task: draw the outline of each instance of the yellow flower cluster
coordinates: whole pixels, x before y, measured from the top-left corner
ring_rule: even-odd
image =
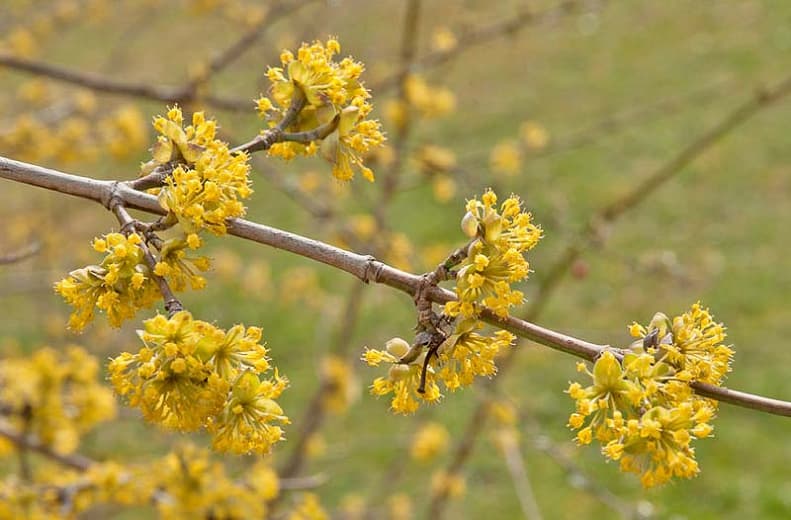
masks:
[[[140,235],[133,233],[127,236],[120,233],[110,233],[93,241],[94,251],[107,254],[100,265],[92,265],[72,271],[67,277],[55,284],[55,289],[74,309],[69,320],[69,328],[80,332],[93,318],[96,308],[105,312],[111,325],[119,327],[124,320],[132,318],[138,310],[150,307],[161,298],[159,287],[152,277],[140,245],[142,241]],[[174,238],[163,242],[154,273],[165,278],[173,290],[182,291],[189,285],[193,290],[205,287],[205,279],[197,273],[209,270],[210,264],[208,257],[195,257],[187,255],[187,249],[196,247],[200,244],[198,236],[193,234],[184,238]]]
[[[60,453],[70,453],[76,449],[82,435],[94,427],[97,423],[111,419],[115,416],[115,404],[112,392],[98,382],[98,361],[79,346],[70,346],[62,353],[49,348],[41,349],[24,358],[9,358],[0,360],[0,404],[7,423],[17,431],[26,431],[36,439]]]
[[[577,368],[592,378],[592,385],[584,387],[578,383],[571,383],[567,392],[576,402],[576,412],[570,416],[569,427],[578,430],[576,438],[579,444],[589,444],[594,438],[601,443],[603,456],[620,462],[620,470],[640,474],[643,486],[650,487],[662,484],[674,477],[693,478],[699,470],[691,440],[710,436],[713,429],[710,423],[716,412],[717,402],[696,395],[689,384],[698,381],[718,385],[729,370],[732,350],[721,343],[725,337],[723,325],[714,323],[709,312],[696,303],[690,311],[671,320],[661,313],[657,314],[647,328],[636,324],[630,327],[632,334],[643,339],[632,345],[620,363],[612,352],[604,352],[596,362],[591,373],[581,362]]]
[[[477,376],[493,377],[497,370],[495,359],[501,352],[512,344],[514,336],[507,331],[497,330],[492,337],[482,335],[475,332],[483,326],[476,319],[461,320],[457,325],[454,333],[446,338],[426,365],[425,376],[425,392],[419,392],[427,352],[422,352],[410,360],[405,357],[410,350],[410,345],[402,338],[394,338],[387,342],[385,350],[367,349],[362,359],[370,366],[377,366],[383,363],[390,363],[388,376],[375,379],[371,388],[371,393],[378,396],[394,393],[390,407],[395,413],[410,414],[418,409],[420,401],[437,402],[442,396],[438,386],[440,382],[449,392],[471,384]]]
[[[237,325],[226,331],[204,321],[194,320],[189,312],[182,311],[169,318],[159,315],[144,322],[144,330],[138,332],[145,346],[135,354],[124,352],[109,363],[110,378],[117,392],[126,398],[131,406],[139,408],[147,420],[172,429],[191,431],[204,427],[211,433],[215,450],[237,453],[268,453],[272,445],[283,438],[283,431],[278,425],[290,422],[276,401],[289,382],[275,371],[273,378],[261,380],[261,376],[271,368],[267,356],[267,350],[261,343],[261,328]]]
[[[135,107],[123,106],[103,116],[96,122],[91,114],[96,108],[95,98],[81,91],[70,99],[61,99],[36,113],[28,112],[15,118],[0,129],[0,151],[27,161],[44,162],[53,160],[64,163],[96,160],[100,155],[100,150],[105,149],[115,158],[124,158],[143,149],[148,136],[142,116]],[[35,88],[25,89],[25,97],[43,95]],[[64,114],[54,117],[48,113],[59,111]],[[35,98],[26,101],[32,102]]]
[[[142,173],[147,174],[159,166],[174,162],[176,166],[159,192],[159,202],[164,209],[173,214],[186,234],[192,234],[207,230],[217,235],[226,234],[225,219],[244,216],[246,209],[241,200],[251,196],[248,156],[244,153],[231,153],[227,144],[216,138],[216,121],[206,119],[203,112],[194,112],[192,119],[192,124],[183,129],[183,114],[177,106],[168,110],[167,117],[158,116],[154,120],[154,127],[160,135],[152,150],[153,159],[143,166]]]
[[[515,337],[509,332],[502,330],[498,330],[490,337],[475,332],[483,326],[476,320],[468,319],[459,321],[456,325],[454,333],[447,338],[439,348],[437,352],[438,357],[437,364],[438,368],[437,377],[449,391],[453,391],[463,386],[469,386],[477,376],[492,377],[497,371],[495,360],[502,352],[513,344]]]
[[[253,467],[246,470],[244,481],[236,481],[229,476],[221,463],[211,460],[208,451],[187,445],[166,456],[162,461],[150,469],[155,476],[155,480],[158,488],[165,498],[156,502],[158,511],[162,519],[205,518],[230,519],[243,518],[267,518],[267,502],[279,495],[279,481],[274,470],[262,462],[256,463]]]
[[[55,289],[74,309],[69,320],[69,328],[80,332],[93,318],[96,307],[105,312],[111,325],[119,327],[124,320],[132,318],[139,309],[152,306],[160,297],[158,288],[151,278],[149,271],[144,262],[144,254],[139,245],[143,242],[141,237],[134,233],[127,236],[120,233],[110,233],[101,238],[94,239],[93,246],[95,251],[107,254],[100,265],[91,265],[70,272],[68,276],[55,284]]]
[[[359,393],[356,379],[352,368],[348,362],[339,356],[335,355],[331,355],[323,360],[321,370],[322,378],[327,389],[323,397],[324,407],[331,412],[340,414],[346,411],[350,405],[357,397]]]
[[[507,317],[510,307],[523,303],[523,293],[512,289],[510,284],[528,278],[529,266],[523,255],[535,246],[541,237],[541,229],[533,224],[531,214],[522,211],[520,199],[513,194],[497,209],[497,197],[491,189],[483,194],[480,201],[474,198],[467,203],[467,212],[462,220],[462,229],[473,241],[468,248],[467,255],[458,271],[455,290],[458,300],[445,304],[445,313],[451,316],[461,316],[465,318],[477,317],[483,307],[487,307],[501,317]]]
[[[371,95],[359,80],[365,66],[350,57],[335,62],[334,56],[340,52],[340,45],[336,39],[329,39],[325,45],[318,41],[309,44],[303,43],[295,56],[288,50],[281,54],[282,67],[271,68],[266,72],[271,83],[270,96],[257,99],[258,112],[269,119],[270,126],[275,126],[294,102],[304,102],[305,106],[299,112],[294,122],[283,130],[290,132],[308,132],[332,124],[333,119],[338,118],[336,129],[321,141],[320,149],[323,156],[333,164],[332,172],[335,178],[345,181],[353,178],[356,169],[368,180],[374,181],[373,171],[363,164],[363,157],[372,149],[381,145],[385,140],[377,120],[366,119],[373,107],[367,102]],[[307,142],[276,142],[269,150],[269,154],[289,160],[298,155],[313,155],[319,150],[318,139]]]
[[[443,116],[455,110],[456,106],[456,97],[449,88],[428,84],[422,76],[415,74],[409,74],[404,81],[405,100],[391,100],[387,105],[385,111],[387,118],[396,128],[403,128],[410,119],[410,111],[414,111],[422,117],[427,118],[434,118]]]
[[[439,455],[446,451],[449,445],[450,435],[448,431],[441,423],[430,422],[421,426],[415,434],[410,449],[410,454],[412,458],[420,462],[428,462],[434,459]]]
[[[419,401],[436,402],[442,397],[436,381],[435,372],[432,366],[427,366],[424,393],[419,392],[422,369],[425,359],[425,351],[414,360],[407,364],[400,363],[400,359],[410,350],[409,344],[401,338],[393,338],[387,342],[385,350],[366,349],[362,359],[370,366],[377,366],[384,362],[391,364],[387,377],[379,377],[374,380],[371,389],[371,394],[379,396],[386,395],[392,392],[391,408],[394,413],[405,414],[415,413],[419,406]]]
[[[267,518],[267,503],[280,494],[280,483],[276,472],[267,462],[260,460],[245,468],[244,477],[240,479],[232,478],[221,463],[212,460],[208,450],[188,445],[177,448],[161,459],[141,464],[123,465],[114,462],[92,463],[85,472],[69,471],[46,465],[34,473],[32,482],[23,482],[14,474],[0,481],[0,519],[30,518],[35,519],[76,518],[78,514],[104,504],[142,507],[153,503],[162,519],[205,518]]]

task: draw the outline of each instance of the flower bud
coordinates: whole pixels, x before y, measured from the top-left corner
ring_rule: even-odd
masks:
[[[390,367],[388,374],[390,381],[396,381],[404,379],[408,377],[410,373],[410,367],[407,365],[395,364]]]
[[[410,345],[404,340],[400,338],[396,337],[387,341],[386,345],[386,349],[389,353],[398,358],[403,357],[410,349]]]
[[[464,216],[461,221],[461,228],[464,233],[470,238],[474,238],[477,234],[479,225],[478,220],[471,212],[467,212]]]

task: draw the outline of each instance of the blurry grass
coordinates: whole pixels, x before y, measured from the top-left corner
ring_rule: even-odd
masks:
[[[537,280],[592,211],[618,196],[710,126],[761,83],[775,81],[791,69],[791,5],[782,1],[609,2],[600,10],[565,17],[465,53],[461,59],[428,74],[432,80],[451,86],[458,95],[458,112],[447,118],[419,125],[419,138],[455,149],[475,178],[452,204],[435,203],[427,186],[402,192],[391,207],[392,227],[407,233],[417,246],[463,241],[457,229],[463,201],[493,182],[524,197],[547,234],[530,259]],[[678,314],[699,298],[726,324],[737,355],[729,386],[788,399],[791,395],[788,373],[791,316],[786,295],[791,287],[791,246],[785,237],[791,217],[791,148],[788,137],[791,102],[784,102],[749,121],[613,227],[607,249],[584,256],[590,270],[584,279],[567,278],[539,322],[596,342],[624,343],[631,320],[647,321],[656,310]],[[546,435],[566,448],[584,471],[629,501],[648,500],[662,518],[788,518],[791,514],[789,420],[723,405],[714,439],[698,443],[701,477],[647,492],[592,449],[573,449],[565,425],[572,402],[561,392],[575,375],[573,359],[531,344],[501,384],[538,421]],[[46,324],[68,313],[47,286],[86,259],[89,239],[116,224],[102,208],[4,183],[2,216],[36,210],[52,216],[41,223],[57,226],[48,256],[0,270],[0,338],[12,338],[26,350],[44,342],[82,341],[105,357],[134,345],[133,323],[116,335],[98,329],[80,338],[61,338]],[[317,384],[317,366],[331,339],[333,322],[353,279],[285,253],[233,240],[211,241],[210,248],[232,248],[245,262],[262,261],[271,265],[273,278],[297,265],[316,268],[328,303],[284,305],[277,290],[251,298],[240,284],[210,283],[208,291],[187,295],[184,302],[197,314],[226,326],[237,321],[262,324],[275,361],[294,383],[283,404],[295,421]],[[346,416],[330,420],[325,430],[328,451],[310,466],[333,477],[319,492],[330,507],[347,493],[370,494],[390,462],[403,456],[414,422],[387,414],[387,401],[371,398],[364,390],[375,371],[361,370],[361,400]],[[712,101],[638,124],[574,151],[529,159],[518,177],[492,179],[487,172],[488,149],[500,139],[516,137],[521,120],[539,120],[558,139],[612,112],[693,91],[715,80],[724,80],[729,87]],[[233,39],[239,30],[211,17],[174,19],[179,10],[167,5],[156,12],[141,34],[129,41],[118,76],[177,85],[190,65]],[[371,75],[386,73],[398,44],[400,2],[357,2],[301,12],[302,27],[279,24],[267,41],[276,43],[315,27],[315,38],[338,34],[345,51],[367,62]],[[469,469],[467,498],[450,506],[454,518],[513,518],[521,513],[500,454],[484,434]],[[529,446],[526,463],[545,518],[612,517],[613,513],[587,494],[572,487],[556,464]],[[409,299],[384,288],[366,288],[363,320],[349,341],[349,351],[376,345],[395,335],[408,336],[415,321]],[[87,438],[84,451],[100,458],[114,454],[133,460],[162,453],[178,436],[165,435],[132,419],[126,419]],[[108,42],[126,25],[121,15],[101,24],[71,29],[47,47],[46,60],[98,70]],[[331,237],[261,179],[256,179],[256,194],[250,204],[250,218],[325,240]],[[425,50],[433,24],[482,23],[508,16],[516,2],[427,2],[421,46]],[[258,46],[215,83],[221,93],[252,96],[260,92],[256,82],[278,51],[272,44]],[[476,400],[476,389],[447,396],[441,407],[421,413],[444,422],[458,437]],[[407,467],[407,479],[388,491],[409,493],[421,505],[427,498],[429,469],[415,465]],[[140,156],[123,164],[63,167],[104,177],[134,172]],[[259,122],[250,116],[219,116],[224,128],[234,136],[250,136]],[[646,267],[645,258],[671,252],[681,275]],[[281,166],[287,170],[327,169],[319,159]],[[38,281],[26,290],[4,291],[23,276]],[[6,73],[0,80],[11,89],[21,77]],[[154,115],[165,108],[145,102],[143,112]],[[181,51],[166,54],[164,41]],[[363,186],[372,195],[378,186]]]

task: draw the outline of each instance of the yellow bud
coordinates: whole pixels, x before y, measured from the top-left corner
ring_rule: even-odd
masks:
[[[388,376],[391,381],[396,381],[404,379],[410,376],[410,367],[407,365],[393,365],[389,370]]]
[[[461,221],[461,227],[464,234],[471,238],[476,237],[478,230],[478,226],[479,224],[477,219],[471,212],[467,212],[464,216]]]
[[[485,215],[482,223],[484,227],[484,239],[490,243],[496,241],[499,237],[502,231],[502,219],[496,212],[492,211]]]
[[[404,340],[400,338],[396,337],[389,340],[386,344],[386,350],[391,354],[398,358],[403,357],[410,349],[410,345]]]
[[[253,400],[256,396],[260,385],[260,381],[257,375],[251,371],[246,371],[238,378],[233,387],[233,396],[242,402],[248,402]]]

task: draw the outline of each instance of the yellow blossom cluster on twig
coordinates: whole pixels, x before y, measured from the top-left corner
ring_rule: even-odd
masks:
[[[674,477],[693,478],[699,471],[692,440],[710,436],[713,429],[710,423],[716,412],[717,402],[695,394],[689,383],[699,381],[719,386],[729,369],[733,351],[723,343],[725,336],[724,327],[714,322],[709,312],[696,302],[689,311],[671,320],[659,312],[647,327],[635,324],[630,327],[631,334],[639,338],[619,361],[612,352],[607,351],[595,362],[592,373],[580,362],[578,369],[592,378],[592,385],[585,387],[578,383],[571,383],[568,389],[569,396],[576,400],[576,411],[570,417],[568,426],[579,431],[576,437],[578,444],[589,444],[594,438],[600,442],[603,455],[611,460],[619,461],[621,470],[639,474],[644,487],[660,485]]]
[[[141,309],[148,308],[161,298],[161,293],[151,274],[163,277],[170,282],[174,290],[181,291],[189,285],[194,289],[204,288],[205,280],[199,273],[209,269],[209,260],[205,257],[195,257],[187,255],[188,241],[181,239],[170,239],[162,244],[159,260],[152,270],[145,261],[142,246],[143,240],[136,232],[126,235],[119,233],[110,233],[101,238],[93,239],[93,249],[106,255],[99,265],[90,265],[70,272],[68,276],[55,284],[55,290],[74,308],[69,320],[69,328],[80,332],[93,319],[96,308],[105,313],[111,325],[119,327],[124,320],[131,319]]]
[[[292,137],[272,145],[268,154],[289,160],[298,155],[312,155],[318,152],[333,164],[332,173],[339,180],[350,180],[357,169],[369,181],[375,180],[372,170],[363,164],[363,157],[372,149],[381,145],[384,141],[379,122],[367,118],[373,108],[368,101],[370,94],[359,79],[365,67],[350,57],[335,62],[334,56],[340,52],[340,45],[336,39],[329,39],[326,45],[318,41],[302,45],[296,55],[286,50],[281,55],[282,67],[272,67],[266,72],[271,84],[269,96],[257,99],[258,112],[268,119],[271,127],[275,127],[297,103],[305,104],[291,123],[281,130],[291,133]],[[317,131],[315,136],[305,135]]]
[[[451,316],[461,316],[465,318],[477,317],[483,307],[489,308],[499,316],[507,317],[510,307],[523,303],[523,293],[511,288],[511,284],[526,279],[529,273],[529,265],[523,254],[535,246],[541,237],[541,229],[532,223],[532,214],[522,211],[520,198],[513,194],[502,203],[498,211],[496,194],[490,189],[482,195],[480,201],[474,198],[467,202],[467,212],[462,221],[462,230],[473,240],[457,274],[455,290],[458,300],[445,304],[445,313]]]
[[[98,381],[99,364],[96,359],[80,347],[73,345],[61,352],[48,348],[37,350],[29,357],[0,359],[0,405],[6,422],[17,431],[23,431],[58,453],[71,453],[77,448],[81,436],[93,428],[97,423],[115,418],[116,408],[112,392]],[[11,445],[0,439],[0,454],[7,452]]]
[[[290,422],[276,401],[289,382],[275,370],[272,378],[260,379],[271,368],[265,347],[261,344],[261,328],[237,325],[226,331],[204,321],[196,320],[185,310],[169,318],[160,315],[145,321],[143,330],[138,332],[145,346],[134,354],[125,352],[112,360],[109,365],[110,379],[117,392],[126,398],[131,406],[139,408],[147,420],[171,429],[193,431],[203,427],[211,433],[213,447],[218,451],[238,453],[267,453],[273,445],[284,437],[280,425]]]
[[[153,159],[143,166],[142,172],[147,175],[159,167],[174,163],[173,172],[165,177],[165,184],[159,191],[159,201],[163,208],[174,216],[187,235],[207,230],[216,235],[226,234],[226,219],[244,216],[246,209],[241,200],[249,197],[253,193],[250,187],[248,155],[243,152],[231,153],[227,144],[216,138],[216,121],[204,118],[204,112],[195,112],[192,117],[192,124],[183,129],[183,113],[177,106],[168,110],[167,117],[158,116],[154,121],[154,127],[160,135],[152,150]]]

